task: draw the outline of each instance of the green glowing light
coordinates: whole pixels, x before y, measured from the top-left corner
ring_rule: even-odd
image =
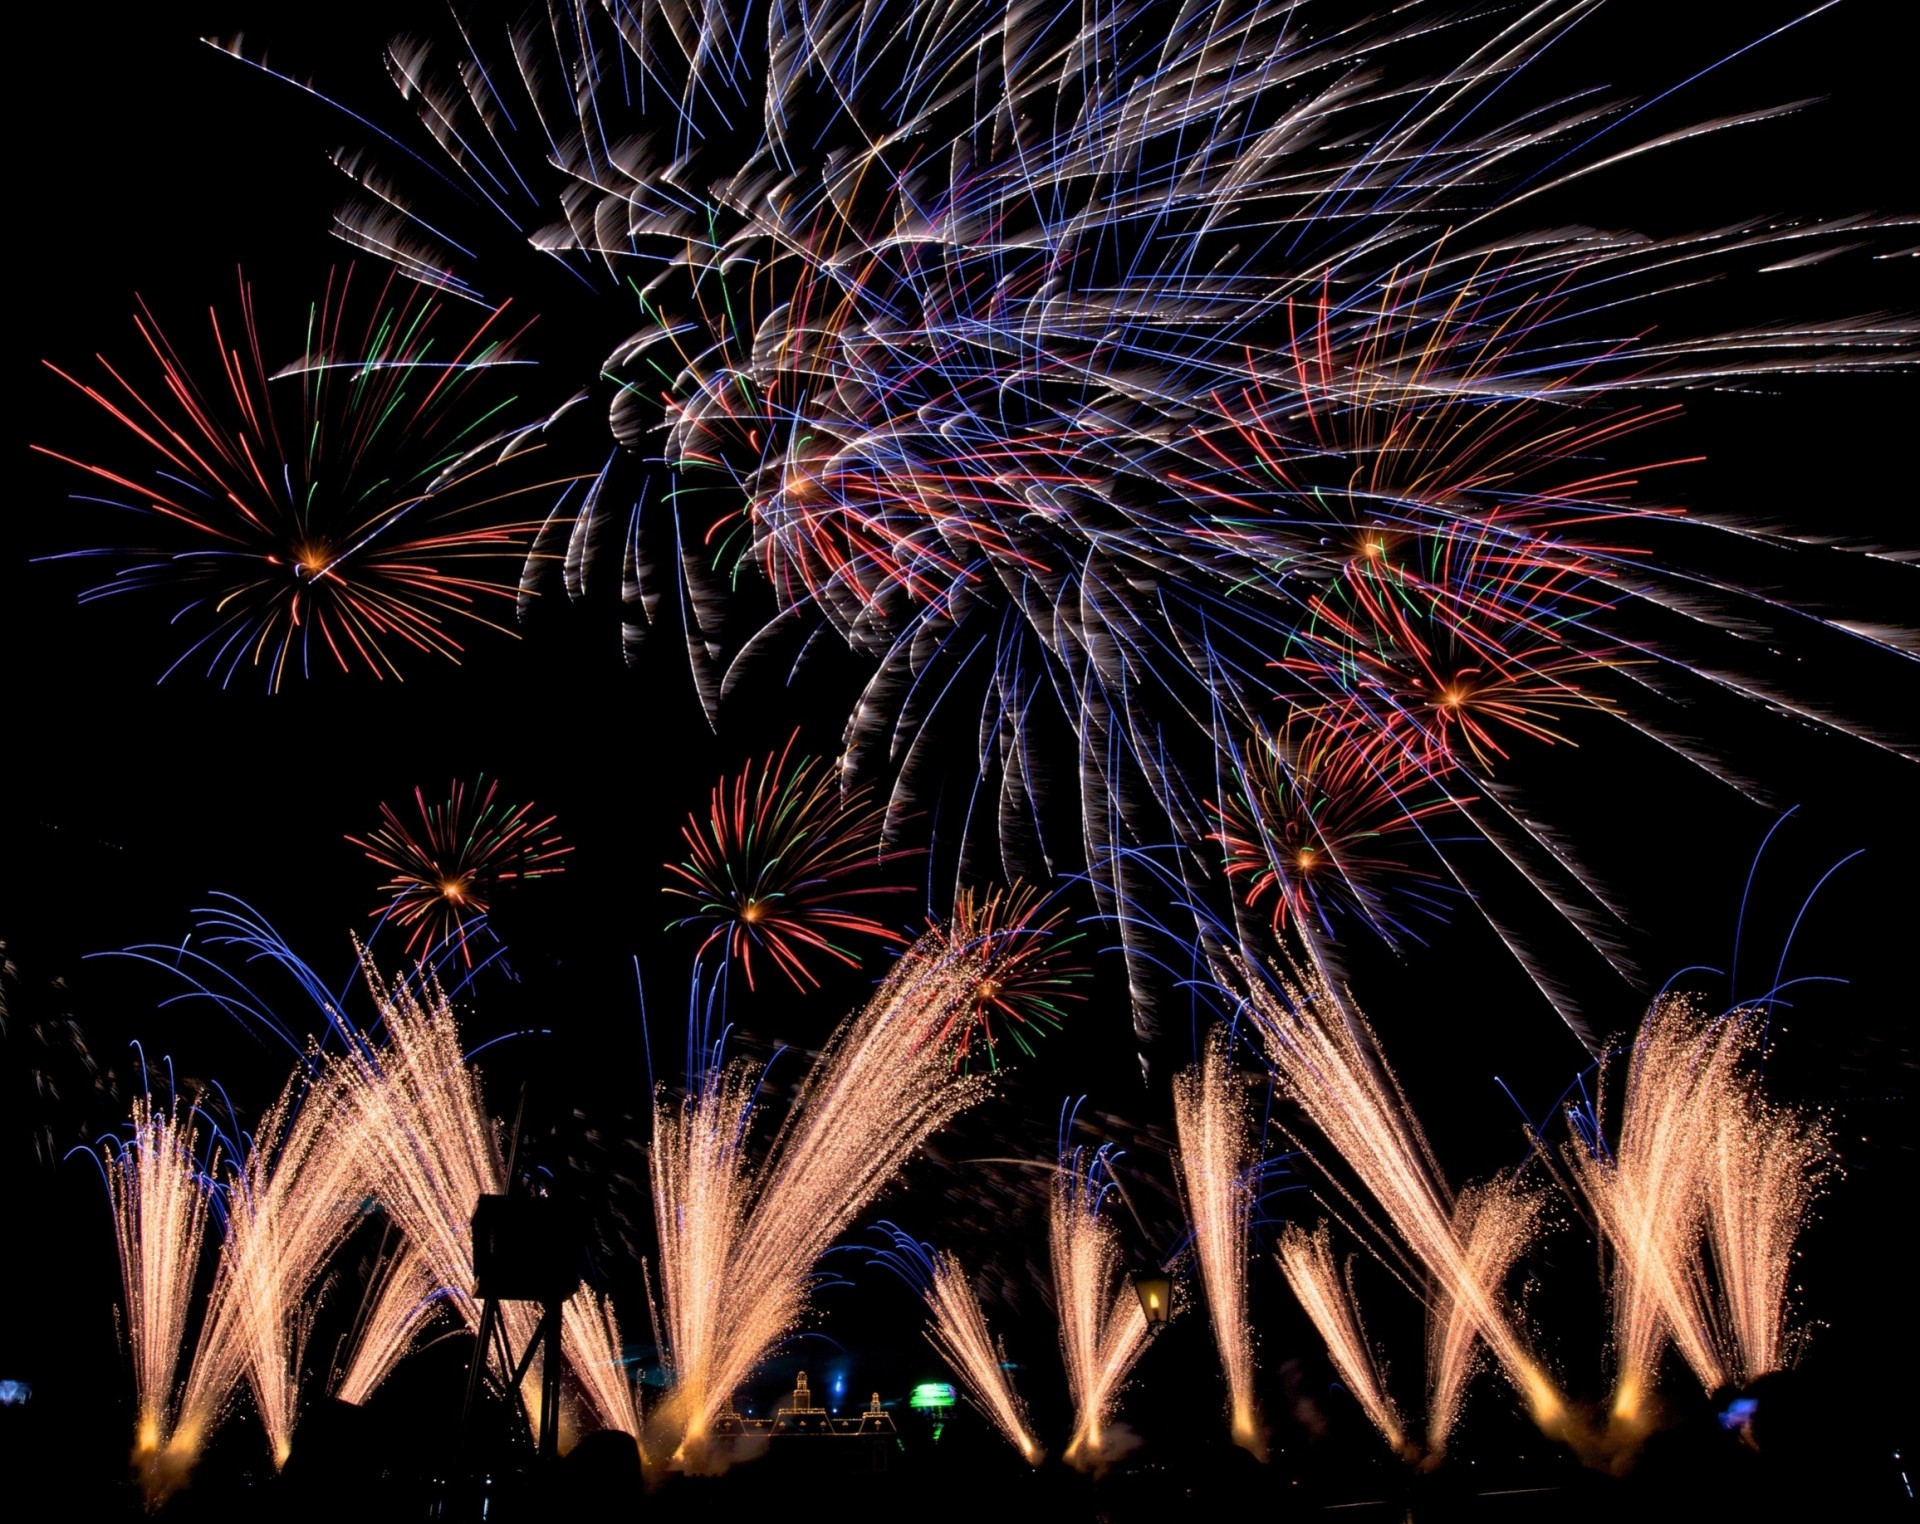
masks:
[[[916,1385],[909,1398],[909,1405],[916,1410],[941,1410],[952,1407],[955,1402],[955,1390],[949,1383],[927,1382]]]

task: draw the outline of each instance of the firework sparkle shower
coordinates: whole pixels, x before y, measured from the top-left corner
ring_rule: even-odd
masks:
[[[0,1418],[24,1488],[76,1518],[742,1516],[765,1512],[1124,1519],[1357,1510],[1416,1519],[1694,1512],[1882,1517],[1913,1496],[1910,1295],[1891,1227],[1911,1215],[1920,1062],[1909,1012],[1920,611],[1906,439],[1920,358],[1908,52],[1876,0],[1686,9],[1637,0],[1543,0],[1513,8],[1310,0],[425,0],[319,9],[238,2],[113,17],[48,8],[21,22],[21,470],[3,565],[10,811],[0,863],[0,1033],[12,1299],[0,1328]]]

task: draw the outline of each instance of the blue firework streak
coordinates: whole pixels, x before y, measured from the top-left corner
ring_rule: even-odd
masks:
[[[1658,488],[1674,394],[1785,375],[1908,364],[1915,325],[1872,319],[1702,324],[1688,293],[1726,274],[1804,266],[1893,235],[1901,219],[1772,220],[1665,238],[1536,223],[1534,207],[1734,118],[1672,127],[1649,102],[1535,88],[1541,60],[1597,9],[1585,0],[1466,17],[1418,3],[1363,20],[1316,3],[1024,5],[991,0],[803,6],[719,1],[699,8],[562,6],[525,22],[394,44],[390,70],[420,121],[342,162],[366,193],[340,214],[341,235],[452,295],[492,301],[475,210],[586,282],[636,301],[607,343],[613,436],[653,474],[620,540],[632,639],[675,609],[710,717],[756,667],[830,633],[872,658],[872,678],[850,715],[848,770],[889,774],[897,816],[946,773],[964,704],[981,788],[966,830],[998,846],[1006,873],[1083,864],[1128,950],[1137,1033],[1153,1037],[1155,972],[1134,906],[1160,879],[1136,866],[1160,849],[1186,897],[1234,906],[1238,939],[1296,936],[1316,958],[1350,926],[1409,936],[1407,900],[1472,904],[1583,1037],[1576,1007],[1496,906],[1531,894],[1624,974],[1620,913],[1534,806],[1495,780],[1506,753],[1603,717],[1737,784],[1675,730],[1669,700],[1731,694],[1894,751],[1899,748],[1725,654],[1733,638],[1823,630],[1906,661],[1901,641],[1820,617],[1725,572],[1720,543],[1791,548],[1779,535],[1683,517]],[[606,467],[564,550],[576,591],[623,490]],[[733,594],[757,567],[766,600]],[[1074,765],[1049,767],[1060,734]]]

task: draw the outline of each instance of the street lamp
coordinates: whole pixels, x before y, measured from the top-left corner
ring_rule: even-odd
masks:
[[[1140,1303],[1150,1335],[1156,1334],[1168,1323],[1171,1313],[1172,1277],[1160,1268],[1134,1270],[1129,1277]]]

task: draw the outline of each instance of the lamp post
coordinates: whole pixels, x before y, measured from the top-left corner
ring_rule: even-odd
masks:
[[[1167,1324],[1171,1316],[1172,1277],[1161,1268],[1140,1268],[1131,1272],[1130,1279],[1140,1303],[1150,1336],[1156,1336]]]

